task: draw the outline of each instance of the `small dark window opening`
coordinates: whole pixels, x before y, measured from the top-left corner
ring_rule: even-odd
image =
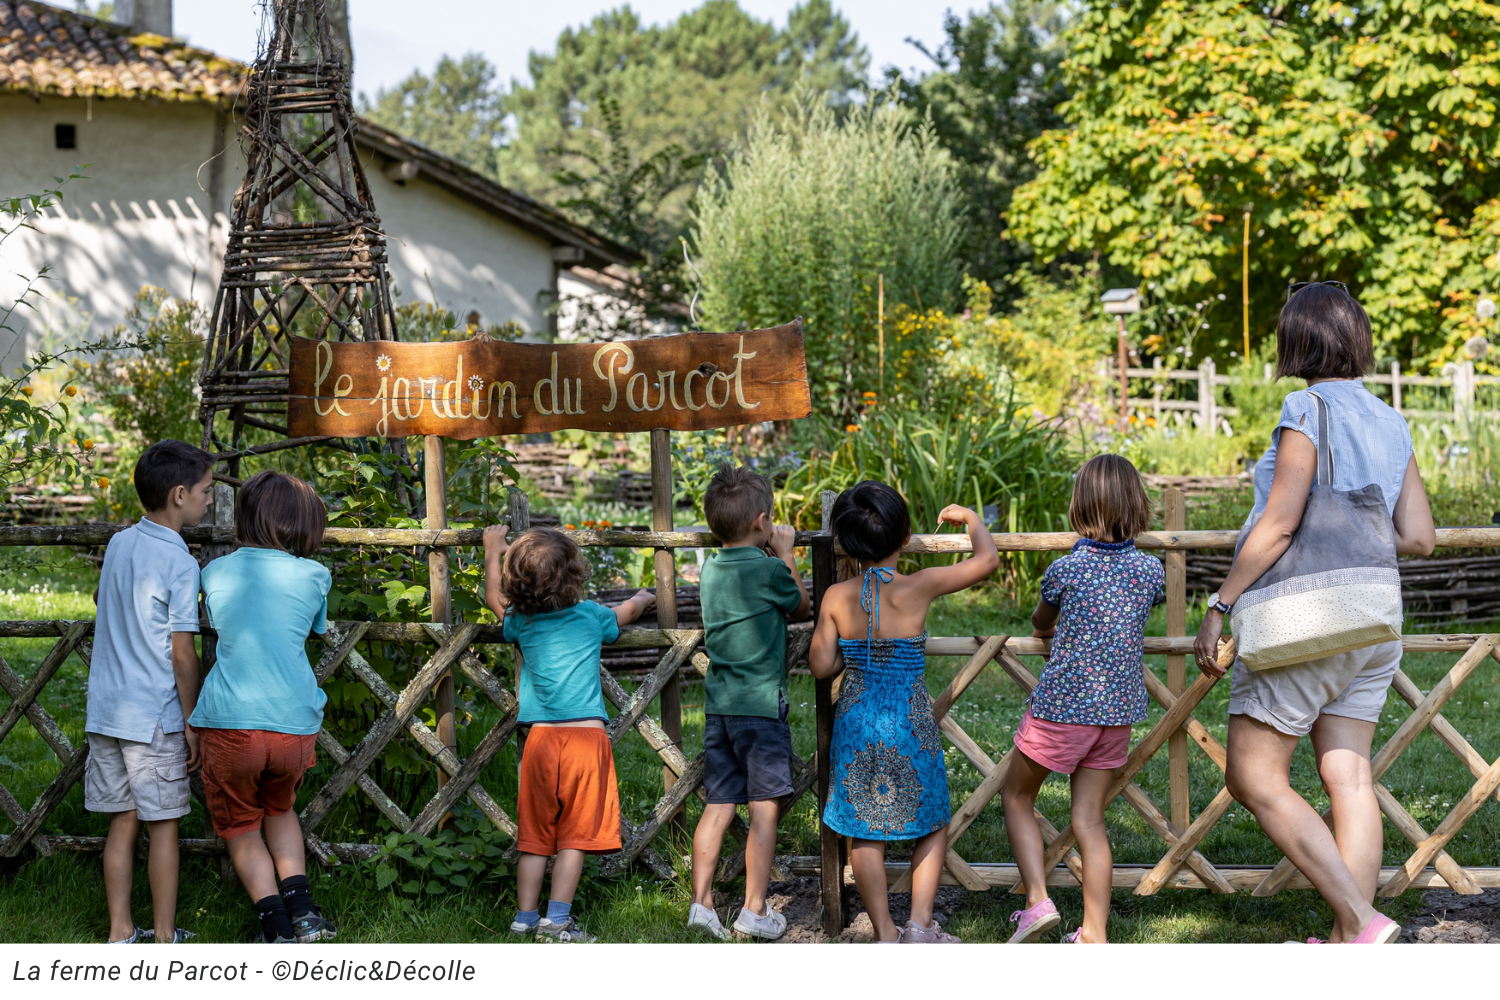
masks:
[[[56,124],[54,131],[56,149],[76,149],[76,126],[71,124]]]

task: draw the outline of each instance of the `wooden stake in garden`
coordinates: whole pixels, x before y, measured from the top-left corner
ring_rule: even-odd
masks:
[[[424,470],[427,525],[429,531],[447,528],[445,459],[444,438],[428,434],[424,440]],[[452,626],[451,580],[448,548],[434,545],[428,548],[429,594],[431,601],[431,620],[436,624]],[[438,680],[434,693],[434,708],[438,740],[456,755],[455,692],[453,673],[450,667]],[[438,778],[440,788],[447,783],[448,775],[439,769]]]

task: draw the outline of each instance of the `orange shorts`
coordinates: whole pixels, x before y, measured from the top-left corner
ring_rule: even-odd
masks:
[[[264,817],[281,815],[292,809],[305,772],[315,764],[316,735],[298,735],[259,730],[201,728],[196,730],[200,737],[203,760],[202,776],[208,811],[216,833],[225,841],[258,830]]]
[[[613,853],[621,850],[619,797],[610,741],[606,730],[590,727],[558,727],[534,725],[526,739],[521,764],[518,803],[519,825],[518,851],[529,854],[550,856],[566,848],[597,854]]]

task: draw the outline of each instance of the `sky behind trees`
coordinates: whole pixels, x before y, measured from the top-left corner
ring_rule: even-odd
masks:
[[[508,83],[512,77],[527,81],[527,57],[530,50],[551,51],[564,27],[583,25],[596,14],[621,5],[607,0],[554,0],[548,3],[500,3],[493,0],[432,0],[431,4],[414,6],[402,0],[349,0],[351,28],[355,50],[355,87],[373,96],[377,88],[394,86],[415,69],[429,71],[441,56],[478,51],[497,67],[499,79]],[[911,37],[936,47],[943,39],[943,14],[950,8],[960,14],[984,4],[962,0],[853,0],[836,4],[871,55],[872,77],[879,78],[886,65],[929,70],[928,60],[904,39]],[[194,44],[245,61],[254,59],[262,0],[174,0],[175,30]],[[665,23],[700,5],[701,0],[633,0],[631,5],[646,23]],[[740,0],[741,7],[759,19],[771,19],[782,27],[795,0]],[[440,16],[412,16],[419,11]]]

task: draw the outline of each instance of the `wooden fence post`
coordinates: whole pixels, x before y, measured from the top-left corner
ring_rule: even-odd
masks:
[[[235,489],[226,483],[216,481],[213,485],[213,504],[209,516],[209,523],[216,529],[226,529],[232,532],[235,525]],[[201,637],[200,686],[216,662],[216,637],[205,635]],[[203,544],[200,548],[200,564],[205,566],[212,560],[229,554],[234,550],[235,542],[214,542]],[[239,879],[227,852],[219,857],[220,876],[226,885],[236,885]],[[200,775],[193,775],[190,783],[194,795],[207,807],[206,798]],[[206,600],[199,595],[200,619],[207,619]],[[209,823],[207,832],[213,840],[221,842]]]
[[[1204,358],[1198,368],[1199,395],[1198,404],[1201,431],[1211,436],[1216,434],[1216,424],[1218,418],[1215,395],[1215,384],[1216,367],[1212,358]]]
[[[1402,409],[1401,372],[1399,361],[1393,360],[1391,368],[1392,407],[1399,415]]]
[[[653,531],[673,531],[674,492],[669,430],[659,429],[650,432],[652,488]],[[664,630],[677,628],[675,552],[670,549],[657,549],[653,555],[656,581],[656,608],[659,627]],[[680,678],[675,672],[659,693],[662,731],[679,747],[682,741]],[[677,777],[669,768],[663,767],[664,789],[669,791],[676,783]],[[680,809],[673,817],[673,826],[680,830],[684,826]]]
[[[1158,429],[1163,429],[1162,420],[1162,409],[1161,405],[1164,388],[1164,381],[1161,377],[1163,366],[1163,359],[1158,356],[1153,359],[1153,370],[1155,374],[1153,378],[1153,418]]]
[[[1185,831],[1191,822],[1188,762],[1188,734],[1180,729],[1171,734],[1168,745],[1171,811],[1172,822]],[[1166,624],[1168,637],[1186,635],[1186,558],[1183,550],[1169,550],[1165,556]],[[1163,490],[1164,528],[1169,533],[1186,529],[1185,511],[1186,496],[1175,487]],[[1186,656],[1179,654],[1169,654],[1167,658],[1167,684],[1172,693],[1181,696],[1186,689]]]
[[[843,931],[846,921],[843,880],[845,846],[843,837],[821,822],[830,795],[832,780],[831,743],[834,715],[833,689],[834,677],[815,681],[820,852],[822,923],[825,937],[835,941]],[[822,535],[814,539],[812,544],[813,612],[816,621],[824,594],[835,581],[836,560],[830,528],[831,505],[837,494],[826,491],[822,495]]]
[[[431,530],[447,528],[444,437],[428,434],[424,439],[424,479],[427,528]],[[451,584],[448,548],[433,546],[428,551],[429,575],[429,595],[431,599],[431,619],[434,623],[452,626]],[[436,718],[436,732],[441,743],[457,755],[454,680],[451,668],[439,678],[434,691],[434,710]],[[438,772],[439,788],[447,784],[448,774],[439,767]]]
[[[1453,397],[1453,411],[1455,423],[1455,433],[1460,435],[1465,433],[1468,423],[1472,416],[1475,390],[1475,373],[1473,360],[1466,360],[1456,366],[1452,379]]]
[[[508,537],[512,544],[518,536],[530,528],[529,497],[524,491],[517,489],[510,493],[508,501],[509,527]],[[517,766],[519,774],[527,730],[518,726],[515,730],[515,736],[517,747]],[[517,686],[516,694],[519,698],[519,683],[522,658],[519,647],[515,647],[513,653],[516,670],[514,680]]]

